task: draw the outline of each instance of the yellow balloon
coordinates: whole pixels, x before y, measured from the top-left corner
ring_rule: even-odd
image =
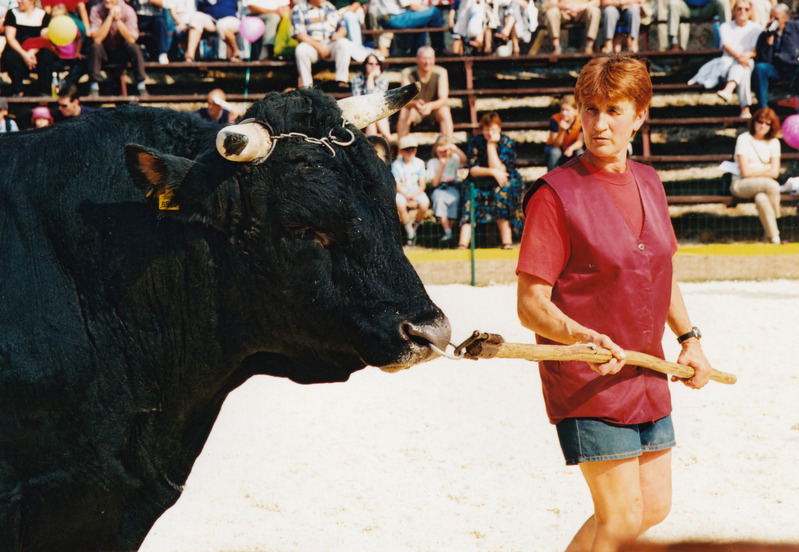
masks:
[[[77,35],[78,29],[77,25],[71,17],[64,15],[59,15],[51,19],[48,28],[48,37],[52,43],[58,46],[64,46],[74,41]]]

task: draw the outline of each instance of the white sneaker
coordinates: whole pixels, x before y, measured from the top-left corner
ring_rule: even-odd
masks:
[[[726,91],[722,89],[717,92],[717,95],[725,101],[729,103],[730,102],[731,102],[733,98],[732,93]]]
[[[158,58],[158,63],[164,65],[169,64],[169,59],[167,54],[165,53],[161,53]]]

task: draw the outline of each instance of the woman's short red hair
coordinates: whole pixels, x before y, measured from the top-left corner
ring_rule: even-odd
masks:
[[[578,77],[574,94],[578,104],[590,103],[601,104],[623,100],[628,100],[632,102],[638,113],[648,107],[652,97],[652,84],[647,65],[643,60],[626,53],[596,56],[583,67]]]

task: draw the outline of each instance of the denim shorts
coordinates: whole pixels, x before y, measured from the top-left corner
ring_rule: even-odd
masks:
[[[656,421],[639,424],[623,425],[614,424],[594,418],[567,418],[556,424],[559,440],[567,465],[573,465],[585,462],[605,461],[637,457],[643,453],[663,450],[673,448],[676,444],[671,414]]]

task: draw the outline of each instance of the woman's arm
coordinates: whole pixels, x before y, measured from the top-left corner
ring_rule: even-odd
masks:
[[[550,340],[567,345],[578,343],[588,343],[610,350],[614,357],[609,362],[600,365],[589,364],[593,370],[602,375],[618,373],[625,364],[625,352],[607,336],[585,327],[566,315],[551,301],[552,285],[540,278],[520,271],[518,280],[517,295],[517,310],[520,321],[524,327]]]
[[[699,338],[692,337],[681,343],[682,349],[676,362],[694,368],[695,374],[690,380],[682,380],[673,376],[672,381],[682,381],[685,385],[697,389],[702,387],[708,383],[712,367],[704,354]],[[680,336],[691,331],[692,327],[691,321],[675,276],[672,276],[672,291],[670,305],[667,318],[667,323],[669,327],[676,336]]]

